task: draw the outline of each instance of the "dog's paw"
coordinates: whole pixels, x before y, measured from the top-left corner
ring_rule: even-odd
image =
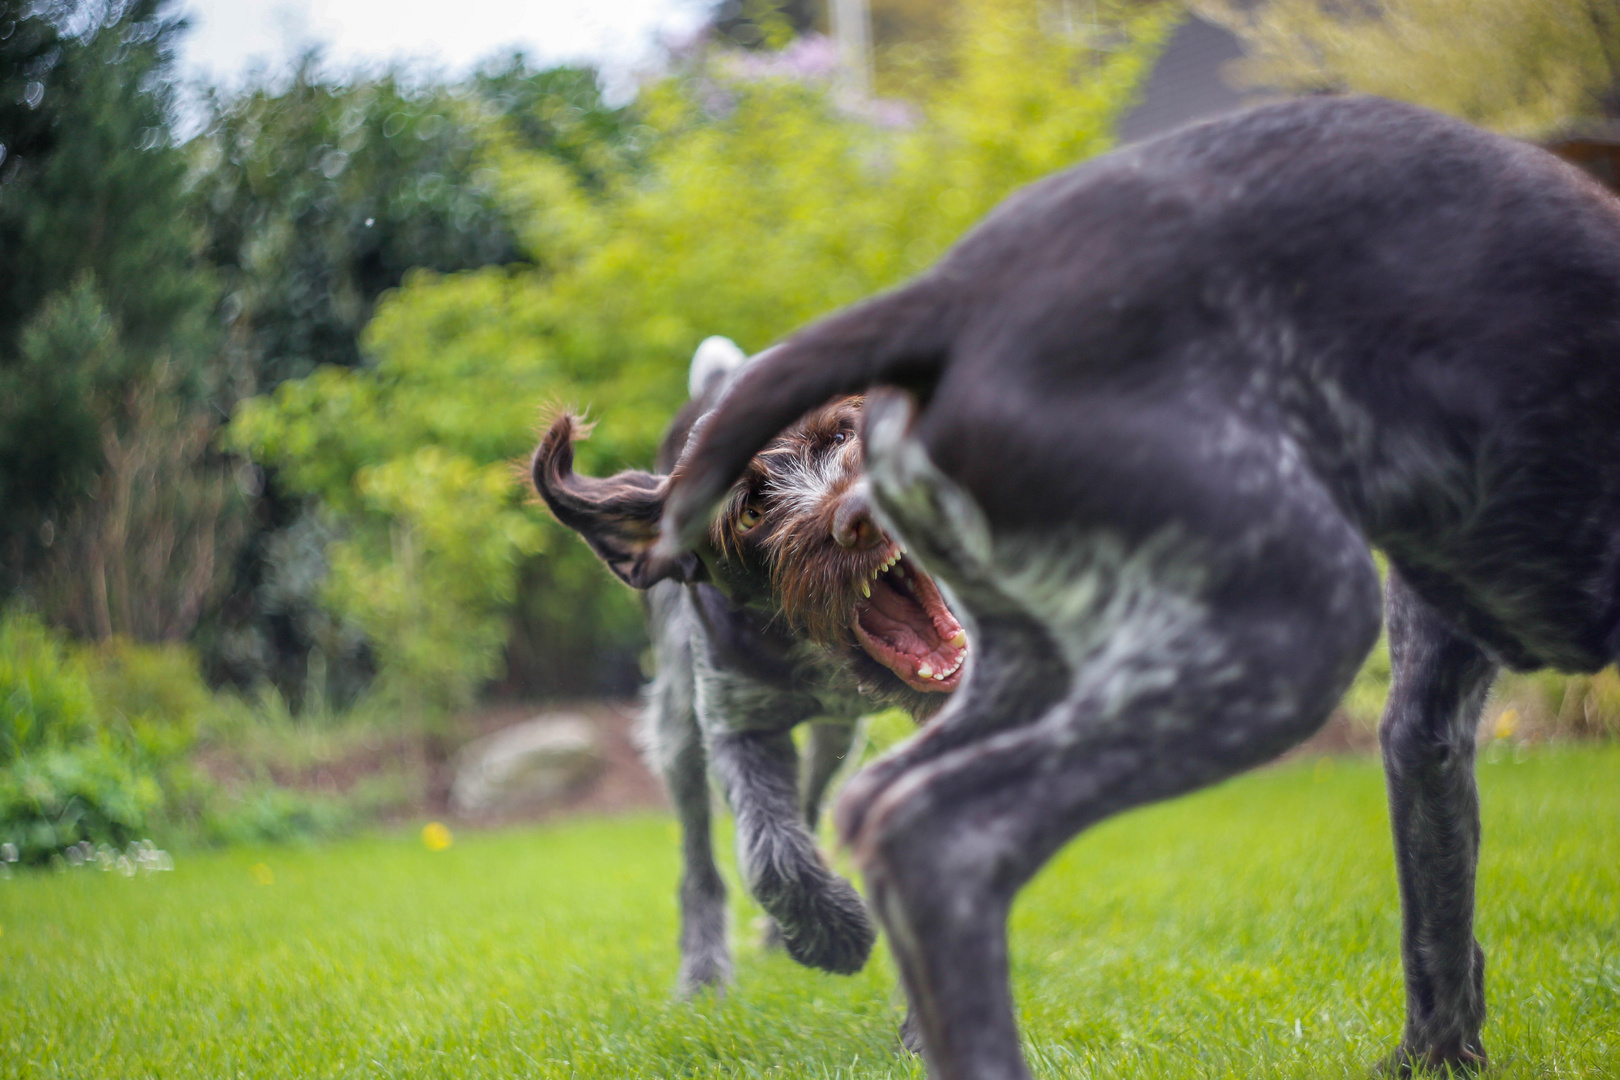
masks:
[[[914,1011],[908,1008],[906,1015],[898,1029],[898,1035],[901,1046],[912,1055],[921,1056],[923,1052],[923,1043],[920,1025],[917,1020]]]
[[[863,967],[875,943],[876,933],[858,893],[842,878],[833,878],[821,887],[805,906],[802,917],[781,924],[784,947],[791,958],[804,965],[839,974],[853,974]]]
[[[1455,1077],[1478,1075],[1488,1067],[1488,1056],[1477,1038],[1465,1045],[1459,1042],[1422,1049],[1402,1044],[1374,1070],[1377,1075],[1400,1078]]]
[[[679,1000],[690,1000],[707,991],[712,991],[717,998],[723,996],[732,974],[729,956],[723,953],[718,954],[706,952],[683,957],[677,977],[676,995]]]

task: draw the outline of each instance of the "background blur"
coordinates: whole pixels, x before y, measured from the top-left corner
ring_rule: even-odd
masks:
[[[1613,184],[1620,155],[1620,9],[1576,0],[1199,0],[795,0],[525,6],[509,21],[492,5],[198,4],[195,34],[183,6],[158,0],[0,0],[0,839],[36,863],[78,841],[275,839],[443,809],[455,748],[545,702],[627,702],[646,673],[638,600],[528,499],[515,469],[547,404],[587,405],[601,425],[580,456],[591,473],[649,464],[660,430],[683,399],[690,353],[710,333],[757,350],[811,318],[915,274],[1007,193],[1031,179],[1182,122],[1276,95],[1355,88],[1416,101],[1554,148]],[[1593,679],[1513,678],[1498,693],[1485,736],[1504,743],[1620,732],[1620,684],[1611,671]],[[1334,738],[1364,746],[1381,704],[1388,664],[1377,654],[1347,701]],[[594,714],[622,729],[627,707],[608,704]],[[904,733],[892,716],[875,727],[875,741]]]

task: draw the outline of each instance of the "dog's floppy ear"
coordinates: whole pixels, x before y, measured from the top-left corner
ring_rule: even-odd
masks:
[[[589,426],[565,411],[550,424],[531,459],[531,476],[534,487],[559,522],[580,534],[621,581],[642,590],[667,577],[695,581],[702,565],[695,554],[683,562],[649,573],[644,556],[658,538],[658,527],[669,485],[668,477],[631,469],[606,478],[585,477],[574,472],[572,443],[589,435]]]

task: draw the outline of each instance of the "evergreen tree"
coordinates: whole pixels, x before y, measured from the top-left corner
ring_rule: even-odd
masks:
[[[184,23],[172,14],[168,0],[106,0],[100,3],[0,0],[0,330],[0,553],[7,588],[15,588],[93,483],[109,438],[129,433],[131,395],[160,369],[168,394],[198,403],[211,386],[217,334],[210,318],[216,291],[198,256],[198,234],[187,213],[186,160],[172,139],[171,55]]]

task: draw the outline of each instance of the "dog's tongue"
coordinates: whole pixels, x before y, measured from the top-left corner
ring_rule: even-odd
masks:
[[[961,627],[928,577],[904,560],[895,571],[884,573],[870,583],[871,596],[856,606],[854,635],[866,651],[913,688],[927,692],[952,691],[959,682],[967,644]]]

